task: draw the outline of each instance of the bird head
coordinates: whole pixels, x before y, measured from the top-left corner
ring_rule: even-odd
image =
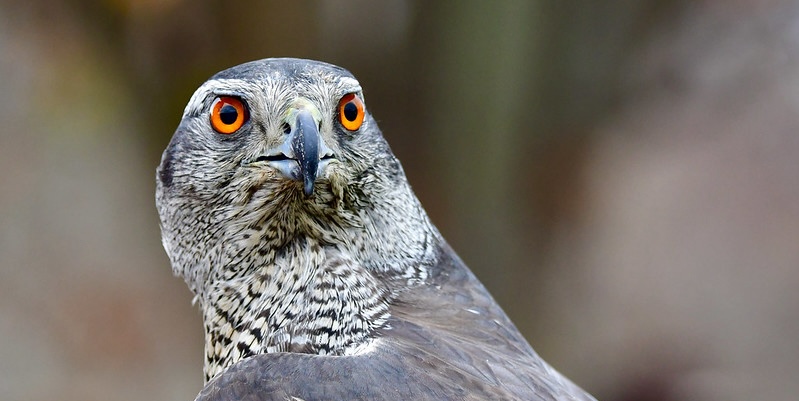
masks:
[[[408,185],[400,164],[391,152],[365,104],[360,84],[347,70],[326,63],[295,59],[267,59],[243,64],[216,74],[197,89],[186,107],[181,121],[163,156],[157,171],[156,201],[160,217],[163,243],[176,274],[183,276],[193,291],[199,295],[217,273],[227,275],[269,262],[288,242],[311,236],[319,245],[352,248],[353,255],[369,251],[353,243],[360,234],[377,238],[392,230],[391,224],[398,219],[428,227],[427,219]],[[403,246],[402,241],[417,241],[412,230],[401,235],[412,238],[387,240],[386,246]],[[377,256],[368,263],[388,265],[392,262]]]

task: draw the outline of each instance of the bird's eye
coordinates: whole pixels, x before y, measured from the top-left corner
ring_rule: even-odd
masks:
[[[230,96],[220,96],[214,100],[211,110],[211,125],[216,132],[227,135],[233,133],[243,126],[249,117],[247,109],[243,101],[238,98]]]
[[[343,127],[350,131],[354,131],[359,129],[363,122],[365,113],[363,101],[359,97],[352,93],[351,93],[344,96],[339,102],[338,108],[339,120]]]

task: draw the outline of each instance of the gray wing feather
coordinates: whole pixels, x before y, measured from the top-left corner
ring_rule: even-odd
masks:
[[[522,400],[544,401],[569,400],[595,401],[592,397],[554,370],[536,354],[485,289],[448,246],[443,245],[439,265],[434,267],[429,282],[400,293],[392,305],[389,326],[381,331],[372,350],[363,354],[351,356],[325,356],[290,353],[263,354],[241,361],[210,382],[196,398],[201,401],[272,400]]]

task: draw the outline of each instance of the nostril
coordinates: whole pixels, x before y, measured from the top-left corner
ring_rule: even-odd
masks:
[[[290,134],[291,130],[291,128],[289,124],[287,123],[283,123],[282,126],[283,133],[287,135]]]

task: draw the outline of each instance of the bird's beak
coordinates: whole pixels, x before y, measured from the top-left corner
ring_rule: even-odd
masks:
[[[302,182],[304,195],[312,196],[316,179],[333,156],[332,152],[325,144],[319,132],[318,123],[311,111],[302,107],[289,114],[289,125],[291,129],[284,142],[279,146],[266,152],[265,156],[260,157],[259,160],[264,160],[288,178]]]
[[[309,196],[313,193],[314,185],[317,176],[320,157],[319,151],[321,140],[317,125],[310,112],[306,110],[302,110],[297,113],[294,128],[291,132],[288,139],[290,143],[298,162],[303,183],[304,195]]]

